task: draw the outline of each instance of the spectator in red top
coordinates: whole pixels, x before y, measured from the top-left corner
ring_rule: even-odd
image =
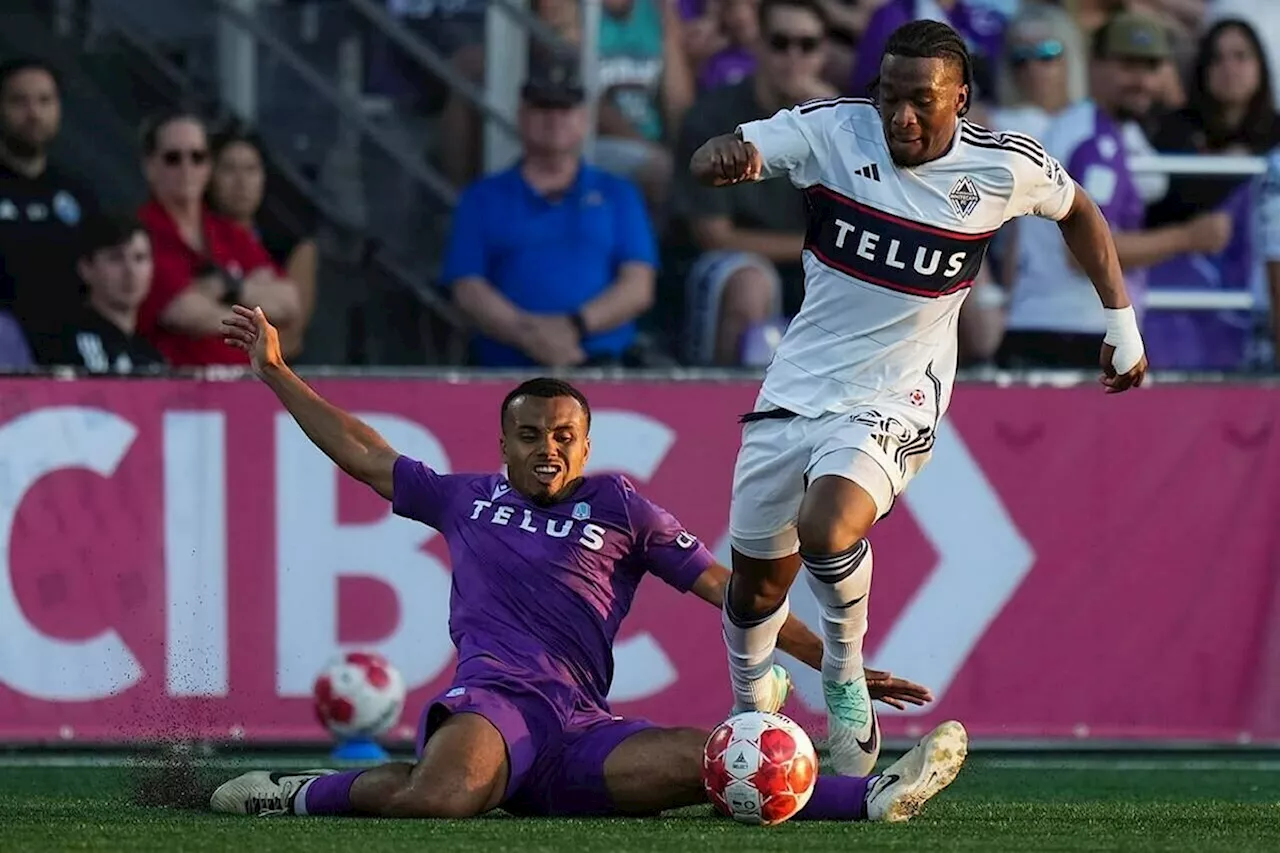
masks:
[[[241,225],[206,209],[203,198],[212,173],[206,128],[200,119],[187,113],[172,113],[150,123],[143,134],[144,166],[151,197],[138,214],[152,240],[155,268],[152,289],[139,314],[139,331],[176,367],[243,363],[243,355],[223,342],[220,323],[235,303],[256,306],[287,327],[301,319],[301,301],[295,285],[283,277],[264,247]]]

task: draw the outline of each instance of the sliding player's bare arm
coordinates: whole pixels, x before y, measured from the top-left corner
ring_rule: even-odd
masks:
[[[261,310],[235,306],[233,316],[223,321],[223,334],[227,343],[248,353],[253,371],[272,390],[312,442],[347,474],[373,488],[380,495],[390,501],[393,494],[393,469],[399,454],[371,427],[326,401],[294,373],[286,364],[281,350],[277,331]]]

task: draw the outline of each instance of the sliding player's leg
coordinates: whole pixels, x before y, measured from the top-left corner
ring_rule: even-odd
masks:
[[[800,568],[795,518],[804,492],[804,468],[808,458],[803,432],[803,418],[757,420],[743,426],[743,441],[735,467],[730,514],[733,571],[726,590],[722,620],[736,711],[769,710],[776,700],[776,679],[771,677],[777,636],[789,613],[787,594]]]
[[[214,811],[239,814],[356,815],[391,817],[463,818],[482,814],[497,807],[519,786],[532,765],[537,749],[523,713],[508,697],[483,689],[469,689],[431,704],[424,714],[418,740],[421,752],[417,764],[391,763],[367,770],[284,773],[259,771],[245,774],[220,786],[210,800]]]
[[[932,445],[931,432],[921,434],[914,426],[866,409],[830,419],[817,436],[808,472],[809,485],[799,511],[798,538],[807,581],[818,604],[824,644],[822,674],[824,696],[828,712],[828,765],[841,775],[864,776],[873,771],[879,752],[879,729],[864,675],[863,642],[867,629],[873,558],[867,537],[874,523],[889,511],[896,495],[905,487],[908,472],[918,470]]]
[[[522,811],[532,814],[568,816],[650,815],[672,809],[708,802],[702,779],[702,756],[708,733],[699,729],[655,727],[640,720],[607,720],[582,730],[566,732],[565,747],[546,773],[533,772],[525,789],[531,796]],[[960,724],[948,721],[935,729],[881,775],[872,777],[820,776],[809,801],[795,820],[851,820],[903,821],[918,813],[923,804],[955,780],[967,752],[967,738]]]

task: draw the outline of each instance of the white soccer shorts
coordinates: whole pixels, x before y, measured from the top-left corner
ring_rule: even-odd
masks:
[[[730,534],[733,547],[742,554],[759,559],[776,559],[798,552],[797,515],[808,483],[827,474],[843,477],[861,486],[875,501],[880,518],[890,510],[894,500],[928,461],[933,447],[935,426],[927,411],[877,403],[858,406],[849,412],[825,414],[817,418],[794,417],[753,421],[744,425],[742,443],[735,467],[730,514]]]

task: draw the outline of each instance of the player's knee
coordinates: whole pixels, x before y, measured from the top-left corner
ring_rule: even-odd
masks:
[[[462,819],[476,816],[484,812],[488,799],[488,792],[470,789],[462,786],[436,787],[424,789],[415,786],[405,788],[393,795],[387,805],[386,816],[404,818]]]
[[[682,728],[673,730],[675,746],[667,772],[668,778],[665,784],[672,790],[677,790],[692,796],[695,802],[699,800],[703,793],[702,771],[703,757],[708,734],[700,729]]]
[[[806,495],[797,519],[797,534],[802,554],[835,554],[850,548],[867,535],[876,517],[875,504],[861,489],[851,482],[832,477],[819,479]]]
[[[776,299],[775,282],[765,271],[755,266],[744,266],[734,272],[726,279],[721,296],[721,318],[734,318],[739,323],[748,323],[759,322],[769,318],[772,313]]]
[[[841,518],[830,514],[815,513],[809,518],[800,520],[797,526],[801,555],[814,555],[837,554],[854,546],[863,536],[865,531]]]

